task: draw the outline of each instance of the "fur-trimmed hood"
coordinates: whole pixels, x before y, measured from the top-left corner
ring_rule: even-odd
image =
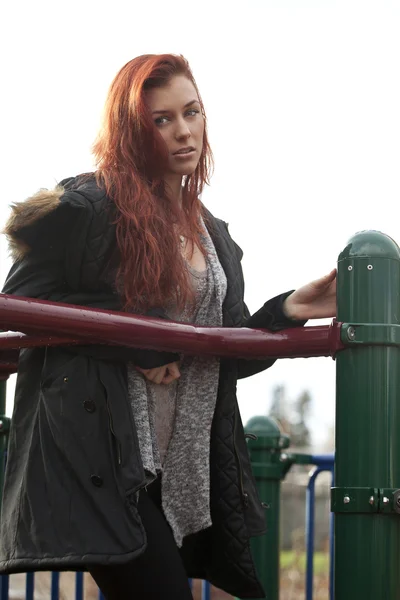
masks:
[[[57,185],[53,190],[41,189],[35,194],[24,201],[15,203],[11,205],[11,214],[8,219],[2,232],[6,235],[9,245],[9,252],[13,261],[20,261],[31,250],[30,246],[21,238],[20,234],[21,230],[30,227],[38,221],[42,219],[58,208],[60,204],[60,200],[65,191],[63,186]]]
[[[14,262],[20,261],[33,250],[49,251],[61,246],[68,235],[76,226],[79,231],[75,235],[91,237],[90,229],[93,214],[100,218],[101,227],[105,227],[109,221],[105,214],[110,205],[104,189],[99,186],[93,173],[87,173],[73,177],[65,178],[53,189],[42,189],[24,201],[15,203],[11,207],[11,214],[8,219],[3,230],[9,242],[9,252]]]

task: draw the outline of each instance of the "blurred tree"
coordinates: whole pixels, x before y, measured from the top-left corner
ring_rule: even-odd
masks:
[[[307,422],[310,412],[312,401],[310,391],[306,390],[300,394],[300,395],[293,405],[293,416],[291,420],[291,429],[290,433],[292,446],[307,447],[311,445],[311,433]]]
[[[277,420],[283,432],[289,434],[291,439],[291,445],[297,447],[305,448],[311,446],[311,432],[308,423],[312,401],[311,395],[309,391],[303,391],[294,403],[289,403],[284,385],[277,385],[273,391],[269,414]]]
[[[284,433],[290,434],[291,426],[288,414],[288,405],[285,387],[284,385],[279,385],[274,388],[272,395],[272,399],[270,408],[269,415],[275,418],[278,422]]]
[[[329,453],[330,453],[334,452],[335,448],[335,425],[333,424],[328,428],[327,435],[325,442],[323,446],[323,451]]]

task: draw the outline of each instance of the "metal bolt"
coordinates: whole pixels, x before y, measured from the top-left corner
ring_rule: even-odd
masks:
[[[4,424],[2,420],[0,420],[0,432],[3,428]]]
[[[375,496],[371,496],[369,499],[369,503],[370,505],[374,505],[375,500],[374,497]]]
[[[400,497],[398,497],[396,501],[396,504],[399,508],[400,506]]]
[[[350,341],[352,341],[354,340],[356,336],[356,332],[354,327],[353,326],[349,326],[347,329],[347,336]]]
[[[67,376],[63,378],[64,383],[67,383],[68,381],[68,377]]]
[[[345,504],[351,503],[350,502],[350,497],[346,495],[343,500]]]
[[[353,266],[349,265],[348,267],[348,271],[352,271],[353,270]]]
[[[289,456],[285,453],[282,453],[280,457],[280,461],[283,462],[287,461],[288,457]]]
[[[387,505],[389,502],[389,498],[387,497],[383,497],[383,504]]]
[[[369,270],[373,270],[373,265],[368,265],[367,268]]]

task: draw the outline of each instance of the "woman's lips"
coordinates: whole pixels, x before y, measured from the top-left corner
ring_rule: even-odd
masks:
[[[190,158],[195,154],[195,150],[193,148],[189,149],[181,150],[173,154],[173,155],[175,158],[183,160],[184,159]]]

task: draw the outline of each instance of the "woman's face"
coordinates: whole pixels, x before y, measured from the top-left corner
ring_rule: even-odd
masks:
[[[201,154],[203,145],[204,121],[197,93],[191,81],[181,74],[173,77],[167,86],[147,91],[147,102],[154,119],[155,124],[166,144],[168,151],[168,172],[166,176],[176,175],[180,177],[192,174],[197,167]]]

